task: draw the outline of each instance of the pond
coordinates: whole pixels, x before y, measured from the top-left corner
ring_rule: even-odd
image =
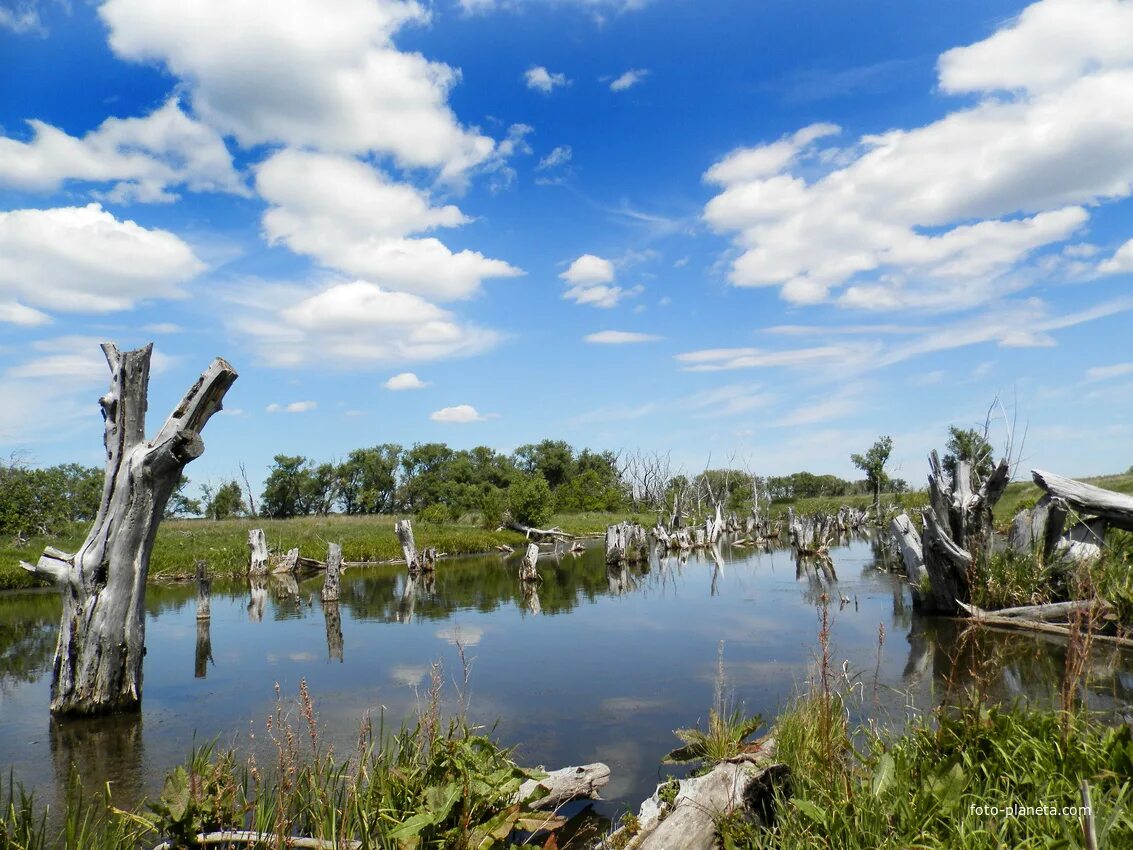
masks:
[[[948,693],[978,682],[999,698],[1055,699],[1066,650],[1058,639],[990,631],[964,641],[954,621],[918,617],[900,577],[878,569],[875,543],[860,537],[831,550],[838,579],[827,585],[814,569],[799,569],[790,550],[763,551],[722,545],[719,563],[707,555],[654,558],[648,566],[608,573],[599,547],[577,556],[542,557],[538,600],[523,597],[517,578],[518,558],[497,555],[441,560],[434,581],[407,589],[404,568],[377,566],[345,571],[337,618],[318,599],[321,576],[289,588],[272,580],[262,592],[235,584],[215,583],[211,620],[199,635],[193,586],[156,586],[149,589],[143,709],[139,717],[53,723],[48,712],[51,664],[61,602],[55,592],[0,594],[0,765],[47,802],[56,801],[74,763],[92,790],[110,782],[118,806],[158,792],[167,770],[184,759],[194,741],[247,747],[276,705],[276,686],[289,705],[306,679],[327,737],[341,754],[351,753],[363,715],[383,716],[387,730],[402,723],[428,688],[431,664],[441,662],[446,682],[462,681],[461,652],[470,665],[469,716],[516,750],[520,763],[556,767],[602,760],[613,769],[599,812],[610,817],[638,804],[670,769],[660,761],[678,742],[672,731],[704,719],[722,673],[729,699],[771,719],[805,682],[817,655],[822,595],[827,593],[835,668],[852,688],[854,711],[896,724]],[[1091,658],[1088,702],[1100,709],[1123,711],[1133,699],[1133,658],[1108,649]]]

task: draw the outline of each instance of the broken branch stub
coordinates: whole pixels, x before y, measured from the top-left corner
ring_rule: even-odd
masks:
[[[86,539],[73,556],[48,548],[33,571],[63,585],[63,608],[51,689],[51,711],[56,714],[97,714],[138,710],[141,701],[145,619],[145,588],[152,545],[167,502],[181,476],[183,467],[204,452],[200,431],[221,406],[225,394],[238,375],[224,359],[216,358],[188,391],[152,440],[145,441],[144,426],[152,345],[125,353],[109,342],[102,346],[111,374],[110,389],[99,401],[104,416],[105,476],[100,505]]]

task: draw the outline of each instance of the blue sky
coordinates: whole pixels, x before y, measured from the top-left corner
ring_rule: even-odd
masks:
[[[242,460],[258,475],[280,451],[331,460],[360,445],[438,440],[508,450],[548,436],[599,449],[670,451],[676,465],[734,462],[766,475],[807,469],[853,476],[848,455],[891,433],[898,473],[917,484],[949,424],[977,425],[998,396],[1029,465],[1082,475],[1128,468],[1133,406],[1133,0],[897,2],[694,2],[682,0],[287,0],[244,2],[1,0],[0,34],[0,448],[35,463],[100,460],[98,398],[107,380],[97,342],[156,343],[151,429],[214,355],[224,355],[242,375],[205,435],[207,453],[187,471],[196,482],[231,477]],[[996,442],[1009,434],[997,407]]]

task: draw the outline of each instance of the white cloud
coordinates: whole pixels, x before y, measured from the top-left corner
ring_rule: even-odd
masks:
[[[7,29],[18,34],[42,31],[42,26],[35,0],[16,0],[10,6],[0,6],[0,29]]]
[[[1133,239],[1130,239],[1117,249],[1113,256],[1099,265],[1098,270],[1102,274],[1112,274],[1133,271]]]
[[[540,160],[536,167],[537,171],[553,168],[564,164],[570,161],[572,157],[572,148],[568,145],[557,146],[548,154]]]
[[[276,143],[353,154],[372,152],[393,155],[402,166],[438,168],[443,178],[455,178],[493,155],[494,142],[474,128],[463,128],[448,105],[448,93],[461,76],[457,70],[416,53],[398,51],[392,38],[404,25],[428,23],[430,13],[421,3],[390,0],[337,0],[332,10],[317,0],[280,0],[267,15],[260,3],[223,0],[108,0],[98,10],[109,31],[110,46],[120,58],[142,62],[158,61],[184,81],[196,115],[245,146]]]
[[[1133,374],[1133,363],[1121,363],[1108,366],[1096,367],[1091,368],[1086,371],[1087,380],[1092,382],[1105,380],[1126,375]]]
[[[498,333],[472,324],[461,323],[452,313],[410,293],[391,292],[371,282],[359,281],[332,283],[314,291],[307,287],[255,284],[233,291],[229,296],[239,307],[228,321],[232,332],[250,340],[261,360],[271,366],[292,367],[314,364],[351,368],[468,356],[486,351],[499,341]]]
[[[276,403],[272,403],[266,406],[265,410],[269,413],[277,413],[281,412],[290,413],[304,413],[317,408],[317,403],[313,401],[297,401],[282,405]]]
[[[16,302],[0,302],[0,322],[30,327],[38,326],[50,323],[52,319],[47,314]]]
[[[569,81],[563,73],[550,73],[547,68],[542,66],[532,66],[525,71],[524,76],[526,86],[530,89],[539,91],[545,94],[551,93],[554,88],[568,85]]]
[[[703,372],[772,367],[809,367],[834,364],[845,365],[864,362],[877,352],[877,347],[871,344],[847,344],[811,347],[791,350],[769,351],[751,347],[737,348],[707,349],[678,354],[674,358],[683,365],[683,371]]]
[[[184,295],[177,286],[205,269],[188,245],[168,231],[143,228],[130,220],[118,220],[96,203],[83,207],[14,210],[0,213],[0,313],[23,324],[42,323],[42,313],[35,309],[99,313],[129,309],[141,299],[174,298]]]
[[[1124,37],[1132,5],[1111,0],[1042,0],[984,42],[944,54],[940,61],[941,88],[947,91],[975,93],[979,99],[927,125],[864,137],[849,147],[817,149],[815,142],[833,132],[831,125],[814,125],[777,142],[734,152],[710,168],[704,178],[722,189],[705,208],[705,219],[716,231],[734,233],[739,253],[731,266],[730,280],[736,286],[779,286],[784,299],[802,305],[836,298],[845,306],[866,309],[924,308],[942,310],[977,306],[1026,287],[1042,271],[1030,260],[1048,247],[1072,237],[1089,219],[1088,206],[1129,196],[1133,182],[1133,40]]]
[[[399,391],[421,389],[429,386],[429,382],[422,382],[414,372],[404,372],[393,376],[383,383],[383,387],[392,391]]]
[[[113,184],[105,196],[114,201],[169,202],[178,197],[170,188],[182,185],[193,191],[221,191],[244,195],[250,194],[233,168],[232,158],[218,132],[185,115],[176,98],[171,98],[161,107],[143,118],[110,118],[80,139],[39,120],[28,121],[35,135],[28,143],[0,136],[0,184],[36,191],[55,191],[69,180]]]
[[[650,72],[646,69],[630,69],[621,74],[611,82],[609,87],[612,92],[620,92],[628,89],[640,83]]]
[[[628,344],[648,342],[662,340],[660,336],[645,333],[608,330],[590,334],[584,337],[584,341],[589,343],[606,344]]]
[[[149,333],[158,334],[174,334],[182,332],[184,328],[174,323],[165,322],[161,323],[154,323],[146,325],[141,329]]]
[[[639,294],[644,290],[639,286],[627,290],[619,286],[610,285],[616,276],[613,261],[591,254],[584,254],[573,261],[566,271],[558,275],[570,285],[563,297],[582,305],[589,305],[602,308],[611,308],[624,298]]]
[[[256,168],[256,188],[271,206],[263,215],[264,232],[270,242],[282,242],[295,252],[312,256],[325,266],[378,283],[384,287],[444,300],[468,297],[476,293],[485,278],[520,276],[522,271],[501,260],[491,259],[468,249],[454,253],[436,237],[409,238],[413,235],[466,224],[469,220],[455,205],[433,206],[428,194],[406,184],[394,182],[380,171],[352,158],[284,149]]]
[[[430,414],[430,419],[435,422],[450,423],[468,423],[485,421],[491,418],[496,418],[494,414],[481,415],[472,405],[463,404],[440,409]]]

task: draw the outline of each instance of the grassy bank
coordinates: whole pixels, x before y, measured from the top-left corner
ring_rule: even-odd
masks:
[[[806,498],[798,499],[788,502],[774,502],[770,505],[769,514],[774,518],[785,518],[789,507],[793,507],[796,513],[802,515],[810,515],[818,513],[836,513],[841,507],[846,506],[866,510],[872,509],[873,500],[871,495],[849,495],[851,496]],[[881,495],[881,504],[883,509],[895,506],[907,511],[914,511],[927,506],[928,502],[927,492],[916,491],[902,494],[885,493]]]
[[[519,767],[505,748],[469,725],[463,713],[446,720],[440,710],[441,670],[434,666],[431,688],[424,696],[415,723],[390,736],[363,719],[356,751],[342,758],[324,745],[313,702],[303,682],[295,705],[279,703],[262,728],[271,749],[266,763],[258,764],[253,754],[217,753],[209,746],[195,749],[188,761],[168,774],[162,794],[132,813],[115,808],[110,797],[84,801],[74,781],[62,817],[54,820],[5,776],[0,776],[0,847],[27,850],[124,850],[153,847],[166,840],[174,847],[197,846],[196,836],[226,830],[251,830],[263,839],[238,845],[258,848],[283,845],[289,836],[316,839],[327,848],[498,848],[514,830],[563,825],[564,821],[545,812],[534,813],[516,799],[524,780],[542,778],[544,774]]]
[[[192,576],[196,559],[206,560],[214,576],[243,576],[248,564],[247,536],[250,528],[263,528],[272,551],[283,552],[296,546],[304,556],[324,559],[328,541],[342,544],[345,561],[380,561],[401,557],[401,550],[393,527],[397,517],[382,515],[358,516],[329,516],[285,519],[168,520],[161,523],[151,558],[150,577],[154,580],[175,580]],[[489,552],[501,544],[518,546],[524,543],[523,535],[512,531],[486,530],[472,523],[413,523],[418,546],[435,546],[438,551],[453,555]],[[20,547],[11,540],[0,541],[0,589],[35,587],[42,584],[18,566],[20,559],[35,562],[46,545],[73,552],[82,543],[87,526],[75,523],[58,536],[33,538]],[[626,514],[585,513],[557,515],[549,522],[574,535],[603,532],[608,524],[626,519]],[[653,515],[637,516],[637,520],[652,525]]]

